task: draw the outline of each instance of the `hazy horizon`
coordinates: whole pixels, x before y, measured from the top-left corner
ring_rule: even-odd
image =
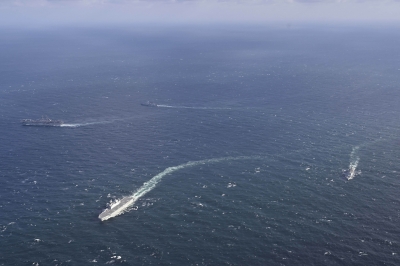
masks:
[[[319,23],[323,22],[352,23],[398,22],[400,18],[400,0],[385,0],[381,1],[359,0],[265,0],[243,1],[237,0],[225,1],[191,0],[174,0],[170,1],[150,0],[146,1],[142,0],[135,1],[117,0],[73,0],[69,1],[61,0],[5,0],[0,3],[0,24],[4,27],[41,27],[63,25],[89,25],[117,23],[176,23],[180,24],[193,23],[268,23],[275,22],[289,24],[295,22],[308,22]]]

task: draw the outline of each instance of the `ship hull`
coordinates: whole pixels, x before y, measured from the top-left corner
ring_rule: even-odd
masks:
[[[342,175],[342,176],[345,180],[349,180],[353,179],[356,174],[356,173],[355,169],[351,168],[347,170],[343,170]]]
[[[23,126],[33,126],[48,127],[55,127],[60,126],[63,124],[61,123],[46,124],[40,123],[22,123]]]
[[[111,207],[104,210],[98,217],[101,221],[104,221],[119,215],[120,214],[127,208],[133,204],[136,200],[134,197],[129,196],[121,199],[116,205],[112,206]]]

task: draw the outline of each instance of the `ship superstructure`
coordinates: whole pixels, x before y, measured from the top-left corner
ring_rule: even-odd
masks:
[[[133,204],[133,203],[138,199],[132,196],[126,196],[120,200],[111,205],[111,206],[103,211],[98,217],[101,221],[104,221],[121,214],[124,210]]]

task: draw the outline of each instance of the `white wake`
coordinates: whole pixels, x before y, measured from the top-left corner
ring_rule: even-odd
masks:
[[[214,163],[225,161],[239,160],[258,159],[263,157],[257,156],[240,156],[238,157],[227,157],[210,159],[195,161],[191,161],[187,163],[176,166],[166,168],[166,169],[155,176],[148,181],[143,184],[138,190],[131,195],[124,197],[112,204],[99,215],[99,219],[103,221],[114,217],[124,213],[140,198],[155,188],[157,184],[161,181],[163,177],[176,171],[185,168],[203,164]],[[123,202],[123,205],[118,203]]]
[[[98,124],[104,124],[111,123],[115,120],[111,121],[100,121],[96,122],[80,123],[65,123],[60,125],[60,127],[69,127],[73,128],[86,126]]]
[[[157,104],[157,107],[164,108],[168,108],[185,109],[189,109],[206,110],[230,110],[233,108],[223,107],[197,107],[179,106],[161,105]]]

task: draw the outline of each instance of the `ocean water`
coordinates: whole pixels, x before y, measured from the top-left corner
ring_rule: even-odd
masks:
[[[252,25],[178,26],[139,26],[94,28],[63,28],[35,30],[0,29],[0,265],[343,265],[400,265],[400,91],[400,30],[392,26],[295,25],[290,27]],[[98,217],[102,211],[121,198],[136,195],[134,204],[115,217],[102,222]],[[37,119],[43,116],[64,120],[63,127],[27,127],[20,124],[20,119]],[[157,102],[158,107],[140,106],[145,101]],[[352,175],[346,177],[345,171],[353,171]]]

